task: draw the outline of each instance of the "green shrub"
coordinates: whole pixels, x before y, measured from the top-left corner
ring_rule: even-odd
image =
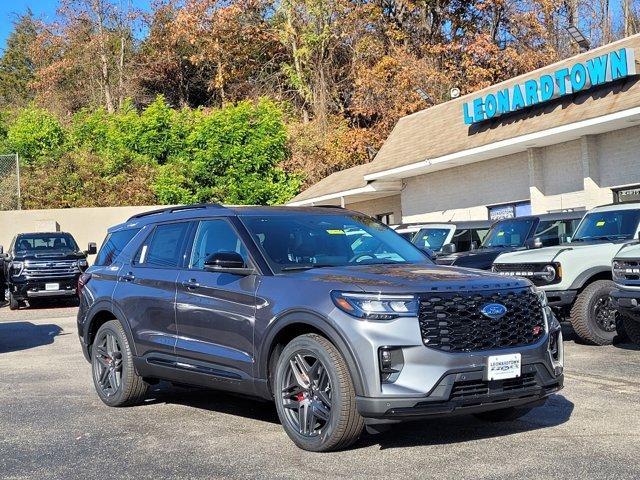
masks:
[[[11,151],[19,154],[23,161],[30,163],[49,160],[58,156],[65,141],[65,133],[60,123],[53,114],[34,106],[30,106],[20,111],[14,121],[9,126],[7,130],[7,146]]]

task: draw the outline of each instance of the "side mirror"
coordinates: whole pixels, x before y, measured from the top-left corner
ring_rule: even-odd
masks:
[[[87,255],[95,255],[97,252],[97,248],[96,243],[92,242],[91,241],[88,245],[88,248],[86,252]]]
[[[442,254],[447,255],[453,254],[457,252],[457,248],[455,244],[453,243],[449,243],[444,245],[443,244],[442,251],[441,249]]]
[[[229,273],[241,275],[249,275],[255,272],[253,269],[247,267],[244,260],[241,255],[236,252],[228,251],[221,251],[210,255],[206,259],[204,265],[205,270],[220,273]]]
[[[543,245],[542,240],[538,237],[534,238],[532,238],[528,239],[525,243],[525,245],[527,249],[538,249],[543,247]]]
[[[470,250],[473,251],[477,249],[478,249],[478,243],[476,241],[472,241],[470,246]]]
[[[435,261],[436,259],[436,254],[432,249],[426,248],[420,248],[420,249],[430,260]]]

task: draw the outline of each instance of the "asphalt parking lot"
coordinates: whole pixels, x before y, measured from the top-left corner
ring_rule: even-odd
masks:
[[[519,421],[491,425],[466,417],[427,421],[397,426],[383,435],[363,437],[352,450],[327,454],[312,454],[297,449],[281,429],[273,405],[210,391],[188,390],[161,384],[144,406],[114,410],[103,405],[93,391],[89,364],[84,361],[76,335],[74,307],[51,306],[12,312],[4,305],[0,311],[0,479],[66,478],[421,478],[456,479],[585,478],[638,479],[640,474],[640,349],[628,344],[605,347],[583,346],[569,340],[566,344],[566,389]]]

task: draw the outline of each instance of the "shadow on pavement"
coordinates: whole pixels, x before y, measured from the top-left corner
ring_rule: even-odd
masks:
[[[53,343],[56,336],[61,334],[62,328],[54,324],[37,325],[30,322],[2,322],[0,325],[0,354],[16,351],[29,349]]]
[[[254,420],[272,423],[279,423],[275,405],[272,403],[249,397],[213,390],[174,386],[162,381],[158,386],[154,387],[144,405],[150,405],[161,403],[180,405],[226,414],[242,417]]]
[[[563,424],[569,420],[574,408],[574,404],[561,395],[552,395],[544,406],[536,408],[520,419],[513,421],[494,423],[482,421],[468,415],[399,424],[394,425],[389,431],[378,435],[365,435],[353,448],[362,448],[374,445],[379,445],[380,449],[401,448],[414,446],[454,444],[510,435],[552,427]]]

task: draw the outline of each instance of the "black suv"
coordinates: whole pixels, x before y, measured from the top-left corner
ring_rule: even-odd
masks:
[[[9,293],[9,305],[11,310],[19,309],[23,302],[45,297],[72,297],[77,295],[77,283],[81,273],[88,268],[87,255],[96,253],[96,245],[92,243],[87,251],[80,251],[76,241],[69,233],[59,232],[51,233],[26,233],[18,234],[13,240],[7,253],[3,255],[3,266],[5,283]]]
[[[500,220],[493,224],[480,245],[464,252],[456,252],[452,245],[444,245],[442,255],[437,258],[437,264],[487,270],[491,269],[494,261],[501,254],[514,251],[551,246],[556,246],[569,239],[577,227],[585,212],[565,212],[522,217]]]
[[[197,205],[144,213],[110,230],[94,264],[80,279],[79,335],[85,356],[91,362],[95,389],[103,402],[113,407],[141,403],[149,386],[160,379],[230,391],[274,401],[284,429],[297,446],[316,452],[348,447],[366,426],[375,431],[393,422],[465,412],[489,420],[517,418],[563,387],[562,332],[543,295],[526,279],[509,279],[490,273],[434,265],[418,248],[372,218],[338,208],[236,207]],[[362,250],[362,235],[366,235],[369,250]]]

